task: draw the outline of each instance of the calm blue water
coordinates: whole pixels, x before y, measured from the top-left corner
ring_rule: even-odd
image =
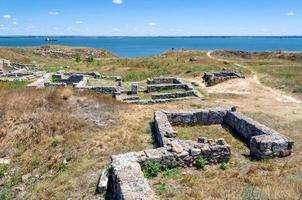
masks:
[[[51,39],[57,39],[57,42],[45,42],[43,37],[0,37],[0,46],[37,46],[49,44],[56,44],[74,46],[89,47],[102,48],[107,49],[119,56],[124,57],[133,57],[157,55],[166,51],[172,48],[179,49],[212,50],[215,49],[249,50],[256,51],[285,50],[290,51],[302,51],[302,37],[57,37]]]

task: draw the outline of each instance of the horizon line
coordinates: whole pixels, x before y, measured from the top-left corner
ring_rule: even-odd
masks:
[[[0,35],[0,37],[4,38],[5,37],[133,37],[131,38],[140,37],[147,37],[151,38],[160,37],[197,37],[195,38],[200,37],[208,37],[206,38],[215,37],[217,38],[222,37],[302,37],[302,35],[162,35],[146,36],[142,35],[138,36],[122,35],[111,35],[113,36],[107,35]]]

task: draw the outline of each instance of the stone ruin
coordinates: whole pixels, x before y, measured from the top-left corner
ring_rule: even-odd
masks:
[[[242,78],[246,78],[240,74],[242,73],[237,72],[227,71],[222,71],[220,72],[205,72],[202,78],[203,78],[204,81],[207,87],[213,86],[215,85],[231,79]]]
[[[188,112],[168,112],[158,111],[154,113],[154,126],[153,135],[158,147],[157,149],[149,149],[139,152],[133,152],[120,155],[111,156],[111,167],[107,170],[103,172],[98,184],[97,191],[102,192],[106,191],[110,199],[119,200],[123,199],[127,200],[140,199],[157,199],[144,176],[142,169],[149,161],[156,161],[167,168],[184,167],[191,167],[197,165],[197,160],[201,157],[206,159],[209,164],[216,164],[229,161],[231,154],[230,146],[223,139],[213,140],[205,138],[198,138],[198,141],[184,140],[177,139],[174,131],[172,125],[187,125],[191,126],[198,125],[224,124],[230,127],[234,133],[245,141],[249,147],[251,156],[258,159],[268,157],[282,157],[291,155],[294,142],[290,139],[271,129],[245,116],[233,108],[231,109],[214,108],[210,109],[196,110]]]
[[[147,85],[145,89],[141,91],[138,88],[137,83],[131,84],[131,91],[123,91],[115,96],[118,100],[129,103],[147,104],[158,103],[163,103],[173,101],[177,101],[190,99],[195,97],[199,98],[203,98],[199,92],[195,91],[193,87],[182,80],[178,78],[172,77],[159,77],[155,78],[146,80]],[[133,95],[134,94],[138,94],[140,93],[150,94],[150,99],[141,99],[141,97],[137,95],[135,96],[129,96],[129,94]],[[169,92],[169,90],[182,90],[184,91]],[[163,92],[167,91],[166,93],[162,93],[152,94],[150,93],[159,92]]]
[[[34,64],[24,64],[12,62],[11,61],[2,59],[1,61],[0,59],[0,81],[7,81],[11,82],[16,81],[23,81],[32,79],[38,77],[40,77],[45,73],[41,71],[37,71],[37,66]]]
[[[113,95],[117,92],[119,91],[119,89],[118,85],[114,86],[88,86],[87,83],[88,78],[97,79],[108,79],[106,78],[115,79],[116,79],[117,82],[120,78],[119,77],[107,76],[101,76],[98,72],[76,73],[69,73],[59,72],[57,73],[48,73],[38,80],[28,85],[30,87],[34,87],[39,88],[55,86],[65,86],[69,85],[73,86],[78,89],[86,90],[90,90],[94,91],[98,93]]]

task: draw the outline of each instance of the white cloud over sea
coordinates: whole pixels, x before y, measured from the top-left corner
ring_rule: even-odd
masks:
[[[117,4],[122,4],[123,2],[123,0],[112,0],[112,3]]]

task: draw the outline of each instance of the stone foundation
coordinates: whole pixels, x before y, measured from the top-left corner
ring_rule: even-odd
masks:
[[[244,78],[244,76],[243,76],[238,72],[224,71],[220,71],[222,72],[208,72],[204,73],[203,77],[202,77],[204,81],[208,87],[213,86],[220,83],[225,81],[228,80],[238,78]]]
[[[148,79],[146,82],[146,83],[151,85],[158,84],[182,84],[182,81],[177,78],[173,77],[156,77],[158,78]]]
[[[219,108],[214,109],[210,109],[198,110],[187,112],[155,112],[154,120],[155,122],[155,139],[159,146],[165,146],[165,144],[175,137],[175,134],[172,125],[187,125],[191,126],[196,125],[200,125],[223,124],[229,126],[239,138],[242,138],[245,143],[250,147],[250,154],[252,158],[261,159],[267,157],[279,157],[290,156],[294,142],[289,138],[280,134],[276,131],[265,126],[245,116],[240,112]]]
[[[261,158],[270,156],[275,157],[281,157],[288,156],[291,154],[294,143],[291,139],[281,134],[276,131],[265,126],[257,122],[252,119],[245,116],[239,112],[232,112],[228,111],[225,118],[225,123],[233,129],[239,137],[243,138],[250,146],[250,151],[251,156],[257,158]]]
[[[151,95],[151,99],[155,100],[164,99],[182,98],[187,97],[198,97],[198,95],[194,92],[196,91],[187,91],[185,92],[181,92],[171,93],[159,94],[155,94]]]
[[[147,92],[149,93],[153,92],[157,92],[167,90],[173,90],[177,89],[190,90],[191,88],[186,84],[160,84],[158,85],[148,85],[147,88]]]

